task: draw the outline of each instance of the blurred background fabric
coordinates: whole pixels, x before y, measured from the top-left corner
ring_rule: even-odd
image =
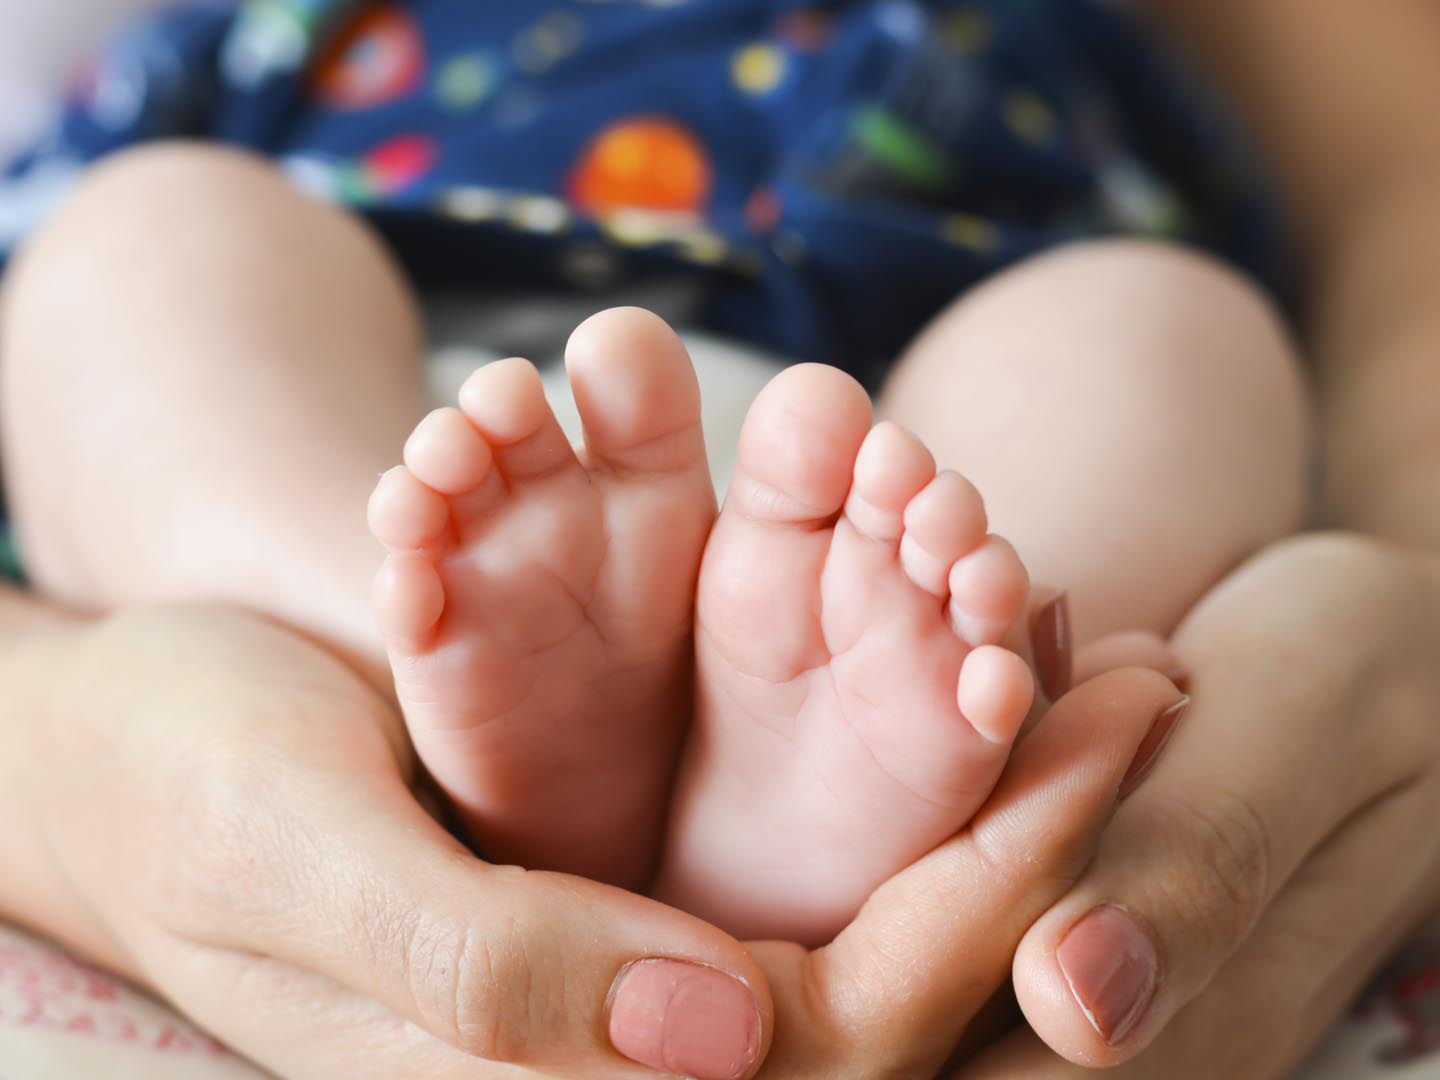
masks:
[[[59,92],[69,71],[81,56],[100,47],[126,20],[162,7],[164,0],[0,0],[0,159],[4,159],[38,136],[54,118]]]

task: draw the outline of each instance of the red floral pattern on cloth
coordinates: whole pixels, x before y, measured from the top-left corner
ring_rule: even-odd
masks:
[[[82,1077],[128,1080],[261,1080],[264,1075],[172,1011],[111,976],[0,926],[0,1077],[4,1080],[77,1080]]]
[[[264,1074],[227,1051],[163,1006],[106,975],[0,925],[0,1080],[72,1080],[83,1076],[109,1080],[265,1080]],[[1440,927],[1420,939],[1387,970],[1353,1014],[1340,1024],[1297,1073],[1294,1080],[1440,1080],[1440,1060],[1436,1036],[1440,1029]]]

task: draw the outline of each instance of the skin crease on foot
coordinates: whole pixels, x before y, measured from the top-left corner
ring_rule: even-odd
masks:
[[[563,437],[530,364],[510,359],[479,370],[462,389],[459,408],[432,412],[407,443],[404,465],[383,477],[369,508],[372,529],[391,551],[377,582],[375,602],[410,729],[422,758],[460,807],[486,852],[527,866],[567,870],[634,886],[655,852],[634,839],[654,836],[677,740],[690,720],[692,598],[699,575],[698,719],[675,796],[677,813],[660,872],[659,895],[740,934],[818,942],[832,936],[878,883],[954,832],[990,791],[1032,699],[1032,675],[1017,655],[999,647],[1026,603],[1029,579],[1010,545],[988,533],[981,497],[959,474],[941,472],[916,438],[891,423],[872,427],[869,402],[860,386],[836,370],[808,364],[779,376],[754,407],[741,438],[740,473],[700,565],[713,514],[694,373],[678,338],[655,315],[627,308],[596,315],[576,331],[566,358],[587,441],[577,454]]]

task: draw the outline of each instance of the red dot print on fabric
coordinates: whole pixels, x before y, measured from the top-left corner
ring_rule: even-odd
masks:
[[[602,130],[586,147],[568,180],[569,197],[578,208],[593,214],[628,208],[681,212],[703,211],[711,192],[713,170],[710,156],[699,140],[680,124],[665,118],[643,117],[619,121]]]
[[[776,36],[788,47],[801,52],[813,51],[823,46],[833,34],[834,17],[820,10],[807,9],[792,12],[781,17],[776,24]]]
[[[381,6],[362,11],[338,36],[317,63],[312,90],[318,99],[333,108],[350,111],[374,108],[396,100],[414,91],[422,82],[426,67],[425,45],[420,29],[411,15],[399,7]]]
[[[753,192],[747,201],[744,210],[744,219],[748,227],[757,234],[766,234],[774,230],[782,217],[782,207],[779,197],[772,189],[760,188]]]
[[[438,143],[428,135],[412,134],[393,139],[377,147],[365,156],[362,163],[367,186],[375,196],[392,196],[404,191],[433,170],[439,158]]]

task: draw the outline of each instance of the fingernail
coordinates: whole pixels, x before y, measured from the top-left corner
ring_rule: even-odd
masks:
[[[609,1033],[613,1047],[625,1057],[655,1069],[696,1080],[743,1080],[754,1067],[760,1044],[760,1014],[752,994],[742,982],[720,970],[686,962],[656,959],[636,962],[620,972],[610,1006]]]
[[[1119,1045],[1135,1028],[1152,1002],[1158,982],[1159,963],[1156,951],[1147,933],[1128,912],[1117,906],[1107,904],[1090,912],[1068,932],[1056,951],[1057,962],[1071,992],[1089,1021],[1108,1045]]]
[[[1123,801],[1140,785],[1155,765],[1191,703],[1191,699],[1187,695],[1163,711],[1153,722],[1151,728],[1140,745],[1120,784],[1118,799]]]
[[[1061,592],[1034,612],[1031,624],[1031,644],[1037,675],[1041,688],[1049,700],[1056,701],[1070,689],[1073,676],[1073,663],[1068,594]]]

